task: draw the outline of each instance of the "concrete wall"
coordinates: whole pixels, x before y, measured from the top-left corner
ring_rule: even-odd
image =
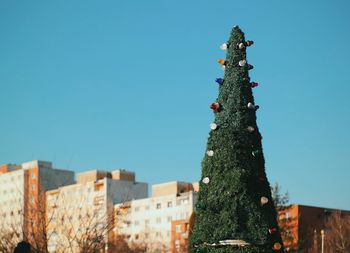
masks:
[[[179,194],[185,192],[192,191],[194,190],[193,185],[192,183],[183,182],[173,181],[175,182],[170,182],[159,184],[153,185],[152,188],[152,196],[154,197],[165,196],[173,194]]]

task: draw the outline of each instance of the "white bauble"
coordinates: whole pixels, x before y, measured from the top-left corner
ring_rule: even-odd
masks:
[[[220,45],[220,49],[222,50],[226,50],[228,48],[228,44],[226,43],[222,43],[224,44]]]
[[[217,124],[213,123],[211,123],[210,126],[211,130],[216,130],[217,128]]]
[[[249,109],[254,109],[255,107],[253,103],[249,102],[247,106]]]
[[[243,67],[244,66],[245,66],[247,62],[245,61],[247,60],[240,60],[239,62],[239,66]]]
[[[209,156],[212,157],[214,155],[214,151],[213,150],[209,150],[205,153]]]
[[[202,181],[204,184],[208,184],[210,181],[209,177],[206,177],[202,179]]]
[[[264,205],[268,203],[268,201],[269,201],[267,197],[261,197],[261,204]]]

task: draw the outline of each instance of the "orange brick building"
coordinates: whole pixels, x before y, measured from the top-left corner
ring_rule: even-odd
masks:
[[[282,229],[282,235],[284,242],[285,247],[287,252],[311,252],[311,249],[321,249],[321,230],[325,229],[326,222],[327,222],[331,214],[339,210],[326,208],[302,205],[297,204],[293,204],[280,211],[278,217],[280,225]],[[350,213],[350,211],[346,211],[342,210],[343,213]]]
[[[171,226],[171,239],[172,237],[171,244],[171,253],[187,253],[188,251],[189,230],[189,220],[175,220],[177,221],[172,221]]]

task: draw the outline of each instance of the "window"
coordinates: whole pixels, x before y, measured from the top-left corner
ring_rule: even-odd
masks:
[[[145,221],[145,225],[149,225],[150,223],[150,222],[147,218]]]
[[[156,219],[156,223],[161,223],[161,217],[157,217]]]
[[[176,227],[176,233],[180,233],[181,231],[181,225],[176,225],[175,229]]]
[[[188,199],[182,199],[181,202],[181,204],[188,204],[189,200],[188,202]]]
[[[170,200],[167,204],[167,207],[172,207],[172,202]]]
[[[140,207],[135,207],[135,212],[138,212],[140,209]]]
[[[156,237],[161,237],[161,232],[156,232]]]
[[[138,240],[139,239],[139,235],[137,234],[135,234],[135,240]]]
[[[180,247],[180,240],[176,240],[175,243],[176,250],[177,248],[179,251]]]
[[[136,227],[137,226],[139,225],[139,221],[136,220],[134,223]]]
[[[145,210],[149,210],[149,205],[146,205],[145,208]]]
[[[170,231],[168,229],[167,233],[167,237],[170,237]]]
[[[167,222],[171,222],[172,220],[172,216],[168,216],[167,218]]]
[[[285,214],[285,219],[288,220],[289,220],[290,216],[290,214],[291,213],[287,212]]]
[[[157,203],[156,205],[156,209],[161,209],[161,203]]]

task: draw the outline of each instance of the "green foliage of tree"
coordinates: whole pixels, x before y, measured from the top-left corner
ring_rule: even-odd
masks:
[[[256,108],[248,108],[248,103],[255,104],[248,72],[253,67],[246,62],[240,66],[239,62],[246,59],[246,43],[244,34],[238,27],[234,27],[228,42],[227,56],[225,62],[225,71],[224,80],[219,89],[219,95],[216,102],[220,105],[215,112],[215,123],[218,127],[210,132],[207,144],[207,151],[213,151],[213,155],[207,153],[202,162],[202,178],[209,177],[209,183],[200,182],[199,199],[197,205],[197,215],[190,242],[190,253],[223,253],[240,252],[255,253],[283,252],[283,247],[279,250],[272,249],[275,243],[282,243],[276,219],[276,210],[272,200],[270,186],[265,173],[263,151],[261,142],[262,138],[256,122]],[[231,246],[217,245],[224,240],[242,240],[250,244],[246,246],[230,245]],[[268,198],[268,202],[262,206],[261,201],[262,197]],[[244,43],[244,47],[238,48],[239,43]]]

